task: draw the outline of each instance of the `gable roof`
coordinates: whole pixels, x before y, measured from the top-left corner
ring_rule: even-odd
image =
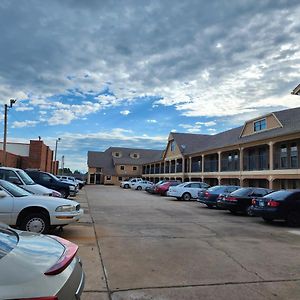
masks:
[[[102,168],[103,173],[107,174],[108,175],[115,175],[115,170],[112,158],[112,156],[105,152],[89,151],[88,152],[88,159],[87,163],[89,167],[100,168]]]

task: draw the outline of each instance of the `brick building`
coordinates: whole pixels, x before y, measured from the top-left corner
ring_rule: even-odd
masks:
[[[24,169],[28,168],[37,169],[55,174],[57,174],[58,170],[58,161],[55,162],[53,161],[54,151],[50,149],[50,147],[44,144],[43,140],[30,140],[30,144],[24,143],[7,143],[6,166]],[[3,143],[0,143],[0,162],[4,161],[3,160]]]

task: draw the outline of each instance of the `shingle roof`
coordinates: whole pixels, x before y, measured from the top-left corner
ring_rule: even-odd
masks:
[[[110,175],[115,175],[115,165],[142,165],[153,161],[157,161],[161,160],[163,152],[162,150],[141,149],[131,148],[111,147],[103,152],[88,151],[88,167],[100,167],[103,169],[103,173]],[[122,156],[117,158],[112,156],[112,152],[121,152]],[[139,158],[133,158],[129,156],[133,153],[139,154]]]

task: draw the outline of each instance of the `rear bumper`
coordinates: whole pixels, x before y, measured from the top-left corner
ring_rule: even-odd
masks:
[[[255,216],[262,217],[270,219],[285,219],[285,218],[281,212],[276,208],[267,208],[252,207],[252,211]]]

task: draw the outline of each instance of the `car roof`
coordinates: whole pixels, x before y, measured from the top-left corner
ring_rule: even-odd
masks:
[[[1,166],[0,169],[13,170],[17,171],[18,170],[22,170],[22,169],[10,167],[7,167]]]

